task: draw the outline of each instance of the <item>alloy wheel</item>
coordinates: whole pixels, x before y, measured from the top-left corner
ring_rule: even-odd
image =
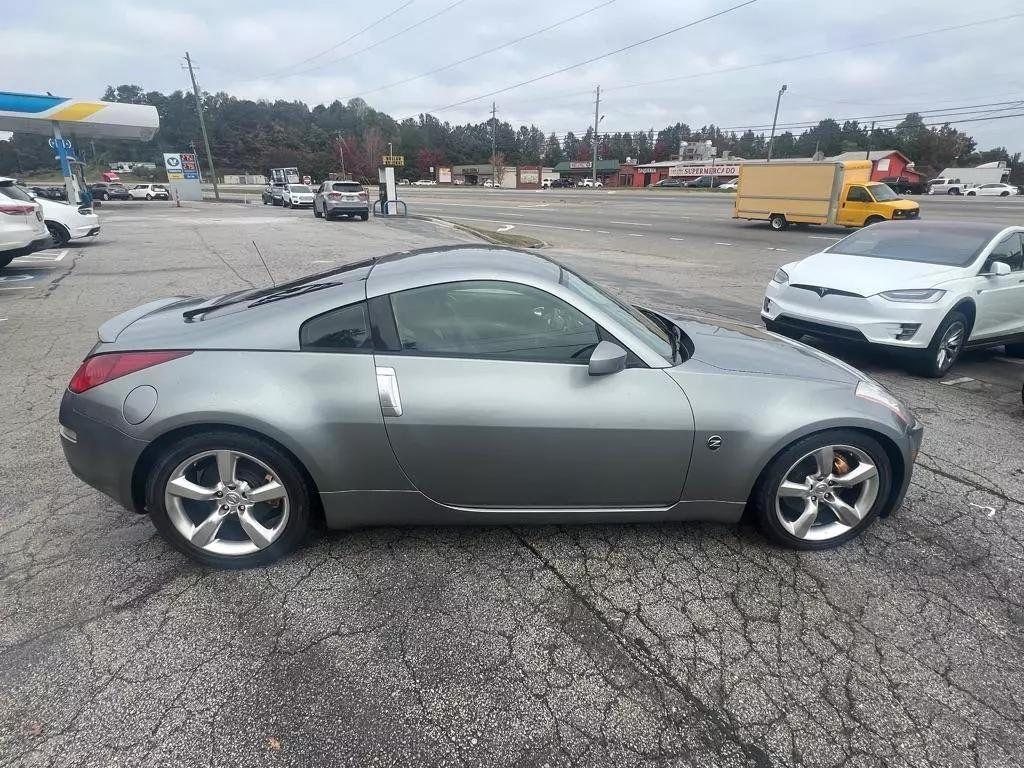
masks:
[[[879,472],[872,459],[861,449],[847,445],[826,445],[806,454],[793,464],[782,480],[776,492],[775,509],[779,521],[785,530],[796,538],[812,541],[823,541],[841,536],[857,526],[870,512],[878,496],[879,488]]]
[[[248,555],[266,548],[280,537],[288,523],[290,506],[288,493],[278,474],[264,462],[248,454],[233,450],[223,449],[206,451],[194,455],[179,464],[171,474],[165,487],[165,506],[170,520],[182,537],[201,550],[215,554],[230,556]]]
[[[950,368],[958,356],[963,345],[965,328],[961,322],[953,322],[946,330],[941,339],[936,355],[936,362],[940,372]]]

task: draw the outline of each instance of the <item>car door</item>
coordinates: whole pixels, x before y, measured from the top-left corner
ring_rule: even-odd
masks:
[[[456,506],[500,508],[599,508],[669,506],[680,498],[692,447],[693,417],[686,397],[664,370],[645,367],[638,359],[619,373],[591,377],[587,364],[592,349],[608,335],[590,317],[561,299],[530,285],[499,281],[462,281],[411,289],[371,301],[375,326],[391,327],[380,333],[390,351],[375,354],[387,433],[401,467],[418,489],[433,500]]]
[[[874,202],[866,188],[860,185],[851,185],[848,189],[844,198],[841,203],[836,223],[846,226],[862,226],[869,212],[869,206]]]
[[[1024,333],[1024,236],[1018,231],[1002,239],[994,248],[981,268],[975,297],[976,307],[976,318],[970,339],[979,339],[1008,336]],[[1011,272],[1005,275],[984,275],[990,271],[992,262],[1000,261],[1009,265]]]

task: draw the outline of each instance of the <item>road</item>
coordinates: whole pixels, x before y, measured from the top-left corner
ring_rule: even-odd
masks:
[[[0,469],[0,766],[795,766],[975,766],[1009,768],[1024,764],[1020,735],[1024,708],[1024,422],[1019,393],[1024,367],[993,353],[971,355],[944,383],[910,377],[892,360],[837,351],[907,400],[927,426],[923,452],[904,507],[837,551],[800,554],[771,547],[752,527],[675,524],[618,526],[376,529],[319,535],[293,557],[271,567],[236,573],[200,569],[163,544],[146,518],[130,514],[70,476],[56,438],[56,412],[64,386],[105,318],[142,302],[171,294],[218,292],[268,281],[249,241],[256,240],[277,280],[372,255],[472,239],[464,233],[420,220],[323,222],[304,212],[247,205],[137,203],[104,205],[100,239],[16,261],[11,274],[33,277],[0,285],[0,332],[5,350],[0,387],[7,397]],[[499,192],[481,198],[459,191],[418,190],[406,196],[415,211],[436,215],[458,203],[476,218],[562,226],[546,251],[625,295],[676,310],[753,320],[769,270],[826,242],[730,221],[725,199],[695,197],[669,201]],[[934,210],[971,216],[966,201],[934,202]],[[688,238],[654,246],[655,234]]]

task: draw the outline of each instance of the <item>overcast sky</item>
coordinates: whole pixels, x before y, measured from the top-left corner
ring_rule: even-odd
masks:
[[[198,64],[202,88],[249,98],[301,100],[311,105],[358,96],[398,119],[427,111],[456,124],[488,118],[491,97],[443,110],[438,109],[592,58],[739,4],[743,0],[379,0],[333,0],[329,3],[179,0],[175,3],[53,0],[5,7],[5,89],[97,98],[108,84],[136,83],[148,90],[171,91],[189,86],[180,64],[186,48]],[[516,125],[534,123],[547,132],[583,131],[593,121],[593,85],[602,84],[602,131],[659,128],[676,121],[737,127],[770,124],[778,86],[787,83],[779,124],[821,119],[867,117],[918,110],[946,110],[1021,99],[1021,107],[991,106],[994,115],[1024,112],[1024,16],[896,41],[892,38],[1024,12],[1020,0],[923,0],[835,2],[820,0],[757,0],[751,4],[616,55],[495,96],[500,117]],[[976,138],[981,148],[1004,144],[1011,152],[1024,150],[1024,117],[958,124]],[[578,14],[579,18],[493,53],[404,84],[381,88],[511,41]],[[926,122],[977,116],[967,114],[926,116]],[[834,52],[779,64],[771,61],[825,51]],[[636,83],[677,78],[643,87]]]

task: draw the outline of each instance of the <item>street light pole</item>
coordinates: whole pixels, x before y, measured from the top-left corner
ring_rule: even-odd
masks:
[[[594,131],[592,143],[592,180],[596,188],[597,174],[598,152],[598,128],[599,124],[600,94],[600,85],[597,85],[596,90],[594,121]]]
[[[770,162],[772,156],[773,144],[782,95],[787,89],[787,85],[783,84],[778,92],[777,99],[769,142],[767,150],[767,162]]]

